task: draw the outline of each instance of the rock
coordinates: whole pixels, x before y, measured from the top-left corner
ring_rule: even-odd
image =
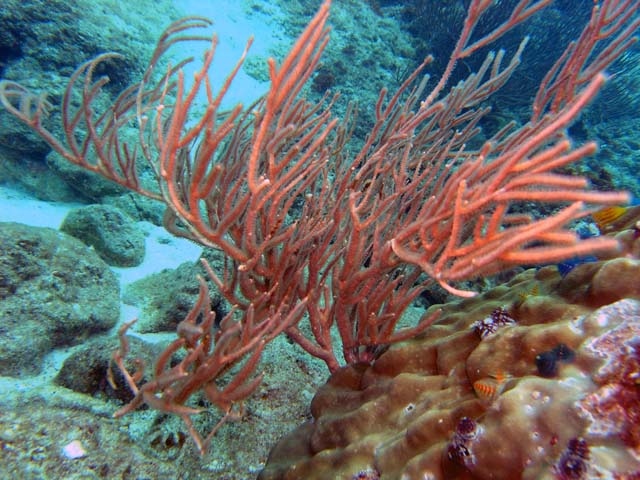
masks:
[[[77,392],[93,396],[100,394],[120,400],[123,404],[132,400],[133,394],[129,388],[122,374],[112,360],[112,353],[119,348],[119,339],[115,336],[97,339],[86,343],[66,358],[54,379],[55,384]],[[125,365],[132,372],[138,371],[139,366],[133,359],[141,359],[145,365],[152,366],[154,357],[158,355],[161,349],[136,337],[129,336],[128,339],[131,350],[129,357],[125,361]],[[108,370],[111,363],[111,377],[116,386],[115,390],[108,381],[109,375]],[[146,380],[152,374],[153,370],[149,368],[144,377]]]
[[[54,348],[78,343],[90,335],[107,330],[114,326],[119,316],[119,284],[114,274],[95,252],[76,239],[50,228],[31,227],[16,223],[0,223],[0,374],[15,376],[35,374],[40,371],[42,358]]]
[[[100,201],[103,197],[113,195],[123,194],[127,189],[113,182],[108,181],[98,174],[91,172],[69,162],[63,158],[56,152],[53,151],[46,156],[46,163],[49,169],[62,179],[81,196],[96,201]],[[92,158],[91,161],[96,161]]]
[[[134,222],[117,208],[109,205],[92,205],[73,210],[68,214],[60,228],[62,231],[79,239],[85,244],[93,247],[103,260],[111,265],[121,267],[131,267],[139,265],[143,261],[145,252],[145,241],[143,233],[138,230]]]
[[[197,278],[197,274],[204,275],[201,265],[189,262],[185,262],[175,269],[166,269],[134,282],[126,287],[123,296],[123,301],[128,304],[136,306],[142,310],[133,329],[141,333],[174,332],[178,324],[190,311],[197,300],[199,291]],[[220,321],[227,312],[224,299],[217,291],[212,289],[210,293],[212,307],[216,313],[216,322]]]

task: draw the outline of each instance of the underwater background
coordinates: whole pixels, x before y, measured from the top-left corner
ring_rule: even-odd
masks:
[[[113,420],[113,413],[132,398],[123,385],[114,389],[107,376],[121,323],[138,317],[130,347],[149,364],[175,336],[176,326],[197,300],[201,255],[215,265],[223,262],[217,253],[168,233],[162,226],[164,206],[68,164],[35,134],[0,108],[0,452],[0,478],[81,479],[418,478],[640,478],[640,279],[639,246],[640,150],[640,47],[635,43],[607,71],[611,80],[568,130],[577,145],[595,139],[599,152],[565,168],[564,173],[586,176],[596,191],[629,191],[632,202],[582,220],[575,228],[582,235],[619,234],[625,249],[615,258],[582,257],[537,269],[517,269],[468,284],[483,294],[463,301],[435,287],[417,298],[405,314],[411,320],[444,303],[442,317],[421,337],[393,347],[381,357],[377,370],[346,369],[331,379],[326,366],[282,335],[268,345],[262,357],[263,383],[249,399],[243,419],[222,426],[204,457],[199,454],[179,418],[145,408]],[[106,51],[122,55],[103,63],[96,75],[108,75],[107,98],[140,79],[164,27],[187,14],[210,18],[220,39],[211,70],[217,88],[238,60],[250,36],[256,37],[223,107],[252,104],[269,89],[267,58],[282,59],[319,7],[320,1],[205,0],[120,2],[112,0],[32,1],[5,0],[0,8],[0,78],[19,82],[59,105],[69,77],[81,63]],[[442,73],[462,27],[469,1],[336,0],[332,5],[330,42],[304,93],[312,102],[337,91],[333,114],[341,117],[351,101],[358,103],[358,120],[353,135],[353,150],[363,143],[374,121],[380,89],[396,90],[428,53],[435,56],[427,71],[435,83]],[[526,123],[537,87],[568,43],[579,35],[591,14],[592,1],[558,0],[497,40],[491,49],[504,48],[509,59],[524,36],[530,36],[521,64],[506,85],[488,100],[491,112],[481,121],[477,147],[511,120]],[[478,25],[477,36],[490,31],[517,2],[501,0]],[[196,57],[184,74],[190,79],[202,55],[202,44],[194,42],[172,50],[172,58]],[[452,86],[480,67],[487,49],[459,64],[450,82]],[[356,452],[379,444],[385,460],[373,466]],[[231,308],[213,288],[211,304],[221,319]],[[421,461],[403,471],[396,448]],[[442,371],[467,371],[464,381],[448,383]],[[215,424],[219,414],[213,408],[198,416],[201,424]],[[327,450],[325,464],[309,452]],[[409,383],[414,396],[398,392]],[[326,431],[312,431],[312,419]],[[471,418],[483,418],[481,428]]]

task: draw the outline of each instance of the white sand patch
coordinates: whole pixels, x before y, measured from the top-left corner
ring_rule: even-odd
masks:
[[[163,228],[146,222],[138,222],[138,227],[145,231],[145,258],[140,266],[127,268],[111,267],[120,279],[121,287],[152,274],[168,268],[172,269],[176,268],[181,264],[188,261],[193,262],[197,261],[202,251],[202,247],[188,240],[174,237]]]
[[[198,15],[208,18],[214,22],[207,34],[217,33],[219,41],[210,73],[214,92],[221,86],[241,56],[248,40],[253,35],[254,40],[249,52],[249,57],[256,56],[265,59],[265,73],[266,71],[266,59],[270,56],[277,45],[284,43],[290,44],[292,40],[287,38],[278,22],[280,12],[276,6],[266,2],[262,5],[263,11],[252,10],[243,2],[230,2],[226,0],[210,0],[206,2],[199,0],[175,0],[174,4],[179,11],[186,16]],[[239,103],[247,106],[266,93],[269,83],[256,80],[241,69],[234,80],[222,104],[222,108],[230,108]],[[197,61],[185,67],[185,79],[191,79],[207,46],[204,42],[181,43],[181,50],[175,57],[180,58],[193,56]]]
[[[15,222],[37,227],[46,227],[58,229],[70,209],[82,206],[82,204],[76,203],[68,203],[44,201],[36,198],[23,191],[13,189],[5,185],[0,185],[0,222]]]

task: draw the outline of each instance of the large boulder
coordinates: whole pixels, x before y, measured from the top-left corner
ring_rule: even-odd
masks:
[[[32,227],[16,223],[0,223],[0,374],[14,376],[36,374],[40,371],[43,357],[54,348],[78,343],[90,335],[108,330],[114,326],[119,316],[119,285],[115,275],[103,260],[91,249],[78,240],[53,229]]]
[[[84,243],[93,247],[101,258],[110,265],[121,267],[131,267],[139,265],[143,261],[145,253],[145,242],[144,235],[130,218],[117,208],[109,205],[90,205],[73,210],[68,214],[60,228],[64,232],[79,239]]]

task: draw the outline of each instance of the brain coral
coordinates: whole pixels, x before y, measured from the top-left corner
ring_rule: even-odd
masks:
[[[481,295],[443,306],[440,319],[418,338],[391,347],[371,365],[350,365],[336,372],[318,392],[311,405],[313,419],[281,441],[272,452],[260,479],[543,479],[640,478],[640,288],[640,241],[637,227],[618,234],[624,249],[614,258],[578,266],[562,279],[554,266],[524,272],[508,283]],[[481,336],[478,328],[497,316],[503,319],[495,330]]]

